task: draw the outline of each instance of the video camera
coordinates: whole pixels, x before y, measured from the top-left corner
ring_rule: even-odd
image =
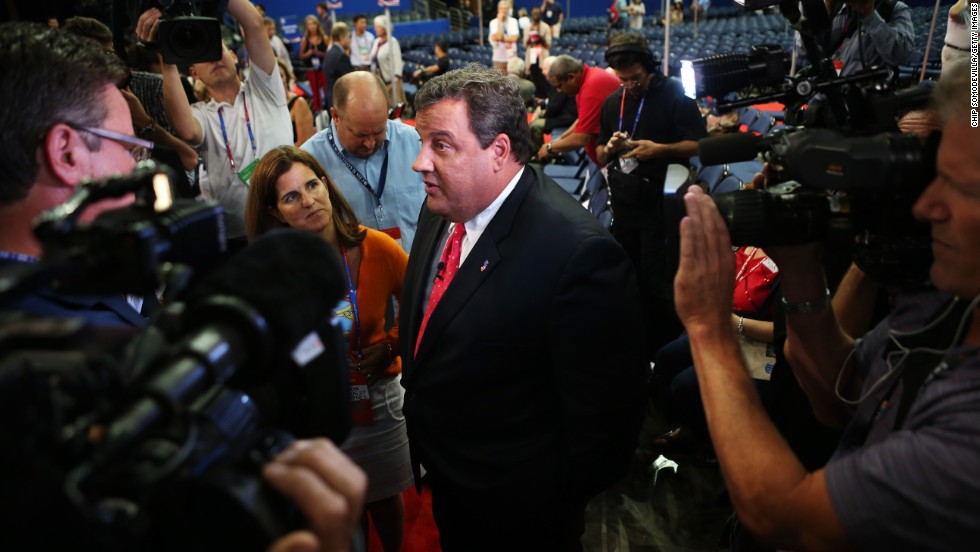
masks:
[[[911,206],[933,177],[938,136],[923,142],[916,136],[898,133],[897,118],[906,111],[927,105],[931,93],[927,87],[899,89],[890,69],[874,67],[854,75],[839,78],[816,36],[828,31],[831,23],[822,0],[789,1],[747,0],[744,5],[756,9],[777,4],[793,27],[799,31],[812,65],[794,77],[788,76],[788,57],[778,45],[755,46],[748,54],[723,54],[682,63],[682,76],[689,94],[720,96],[716,109],[727,110],[759,103],[778,102],[786,105],[786,123],[797,126],[763,137],[746,134],[724,135],[700,140],[698,150],[702,165],[714,165],[756,159],[760,153],[784,183],[765,190],[743,190],[715,196],[716,203],[729,226],[734,245],[786,245],[826,239],[853,251],[854,260],[864,271],[883,284],[924,281],[931,258],[929,226],[913,219]],[[748,89],[751,93],[742,98],[731,99],[730,94]]]
[[[709,138],[699,142],[699,154],[710,162],[730,162],[754,158],[760,153],[787,181],[764,190],[742,190],[715,196],[716,203],[730,230],[733,244],[758,246],[796,244],[829,239],[853,247],[855,261],[867,273],[882,283],[922,282],[932,259],[928,225],[912,218],[911,206],[934,175],[938,133],[923,142],[913,134],[885,133],[861,137],[849,137],[830,129],[794,129],[779,131],[766,138],[743,134]]]
[[[748,53],[725,53],[681,62],[681,76],[687,96],[694,98],[715,97],[715,109],[720,112],[760,103],[779,102],[786,106],[786,122],[792,125],[815,126],[837,129],[849,134],[864,134],[894,130],[894,110],[928,98],[928,91],[903,90],[896,73],[885,67],[873,67],[845,76],[839,76],[825,50],[831,21],[822,0],[746,0],[740,3],[750,10],[777,5],[793,29],[797,31],[811,64],[793,76],[789,76],[790,54],[777,45],[763,44],[753,46]],[[879,2],[879,10],[893,3]]]
[[[42,245],[44,263],[22,267],[20,281],[6,280],[7,285],[0,285],[0,292],[15,285],[31,285],[32,280],[53,279],[61,290],[69,292],[147,294],[165,285],[170,294],[179,293],[196,278],[208,272],[224,259],[227,251],[223,210],[216,204],[175,197],[171,169],[151,161],[143,161],[127,176],[83,183],[65,203],[42,214],[35,222],[35,234]],[[130,206],[105,212],[90,224],[82,225],[79,220],[86,208],[95,202],[133,195],[135,199]]]
[[[194,63],[216,61],[222,57],[222,39],[220,22],[224,16],[228,0],[129,0],[130,4],[129,14],[134,27],[140,15],[147,10],[154,7],[158,8],[164,13],[158,28],[157,41],[164,62],[171,64],[189,65]]]
[[[296,438],[324,436],[341,443],[351,428],[346,347],[331,312],[344,293],[337,254],[316,234],[291,230],[271,232],[212,270],[205,247],[187,248],[193,230],[202,244],[223,243],[222,209],[205,203],[197,210],[181,206],[149,212],[144,204],[100,216],[88,227],[71,228],[79,207],[100,198],[121,196],[141,187],[164,186],[153,166],[141,166],[133,175],[85,185],[73,202],[44,214],[37,226],[46,250],[30,275],[19,269],[0,278],[0,303],[42,290],[100,293],[123,282],[125,275],[145,276],[162,273],[151,265],[135,271],[134,264],[166,258],[166,264],[185,266],[175,285],[201,280],[165,306],[149,327],[139,331],[104,330],[87,324],[85,318],[50,318],[7,312],[0,319],[0,452],[9,463],[0,478],[6,499],[0,509],[5,541],[17,548],[66,549],[82,545],[102,550],[263,550],[275,538],[301,525],[297,511],[261,481],[260,467]],[[143,290],[143,283],[118,287],[114,293]],[[150,198],[157,193],[139,188],[136,197]],[[106,247],[122,247],[122,252],[99,251]]]

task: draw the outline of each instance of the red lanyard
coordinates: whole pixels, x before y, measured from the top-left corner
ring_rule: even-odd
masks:
[[[635,117],[633,126],[629,136],[630,139],[634,139],[637,126],[645,101],[645,95],[641,100]],[[619,126],[618,130],[622,133],[625,99],[627,92],[624,85],[621,102],[619,117]]]

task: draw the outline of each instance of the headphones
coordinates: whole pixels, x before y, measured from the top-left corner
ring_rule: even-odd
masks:
[[[608,48],[607,48],[604,54],[604,59],[608,65],[611,57],[622,54],[634,54],[640,57],[640,62],[644,69],[649,72],[655,74],[660,74],[659,65],[660,61],[652,52],[649,48],[637,43],[628,43]]]

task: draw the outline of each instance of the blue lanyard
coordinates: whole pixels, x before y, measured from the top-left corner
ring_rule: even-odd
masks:
[[[361,174],[342,153],[334,141],[331,124],[327,129],[327,136],[328,142],[336,154],[343,162],[356,179],[375,197],[380,213],[380,220],[384,221],[384,211],[380,201],[385,187],[388,163],[388,154],[387,139],[385,146],[385,154],[381,169],[377,191],[372,187],[364,175]]]
[[[356,290],[353,284],[351,270],[346,248],[341,245],[341,249],[345,263],[345,267],[349,290],[350,301],[352,309],[355,344],[357,350],[358,358],[362,358],[361,348],[359,314],[356,297]]]
[[[36,263],[39,259],[36,257],[24,254],[12,252],[4,250],[0,250],[0,259],[5,260],[10,260],[25,263]]]
[[[637,126],[645,101],[645,94],[640,102],[629,137],[630,139],[634,139]],[[618,131],[622,133],[623,125],[623,119],[625,100],[627,93],[624,87],[622,94],[619,116],[619,124]]]
[[[218,109],[219,120],[227,154],[233,171],[237,171],[236,164],[234,160],[227,134],[225,121],[223,115],[223,106]],[[242,92],[242,99],[246,123],[252,151],[254,158],[258,158],[256,145],[247,107],[244,90]]]

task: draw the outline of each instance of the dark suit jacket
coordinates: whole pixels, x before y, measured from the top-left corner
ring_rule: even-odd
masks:
[[[512,516],[560,501],[588,499],[622,477],[635,448],[646,401],[648,366],[644,364],[638,290],[633,269],[623,250],[595,219],[552,181],[528,166],[511,195],[506,199],[458,271],[430,319],[415,359],[412,355],[423,312],[426,283],[447,222],[423,206],[404,282],[400,318],[406,417],[416,471],[419,462],[445,486],[492,501],[498,498],[509,503],[501,515]]]
[[[577,118],[577,107],[573,97],[554,90],[551,86],[548,97],[548,103],[544,115],[545,120],[544,133],[550,133],[556,128],[568,128]]]
[[[332,107],[333,86],[340,77],[353,71],[354,70],[349,57],[339,45],[333,44],[324,58],[323,69],[326,79],[328,107]]]

